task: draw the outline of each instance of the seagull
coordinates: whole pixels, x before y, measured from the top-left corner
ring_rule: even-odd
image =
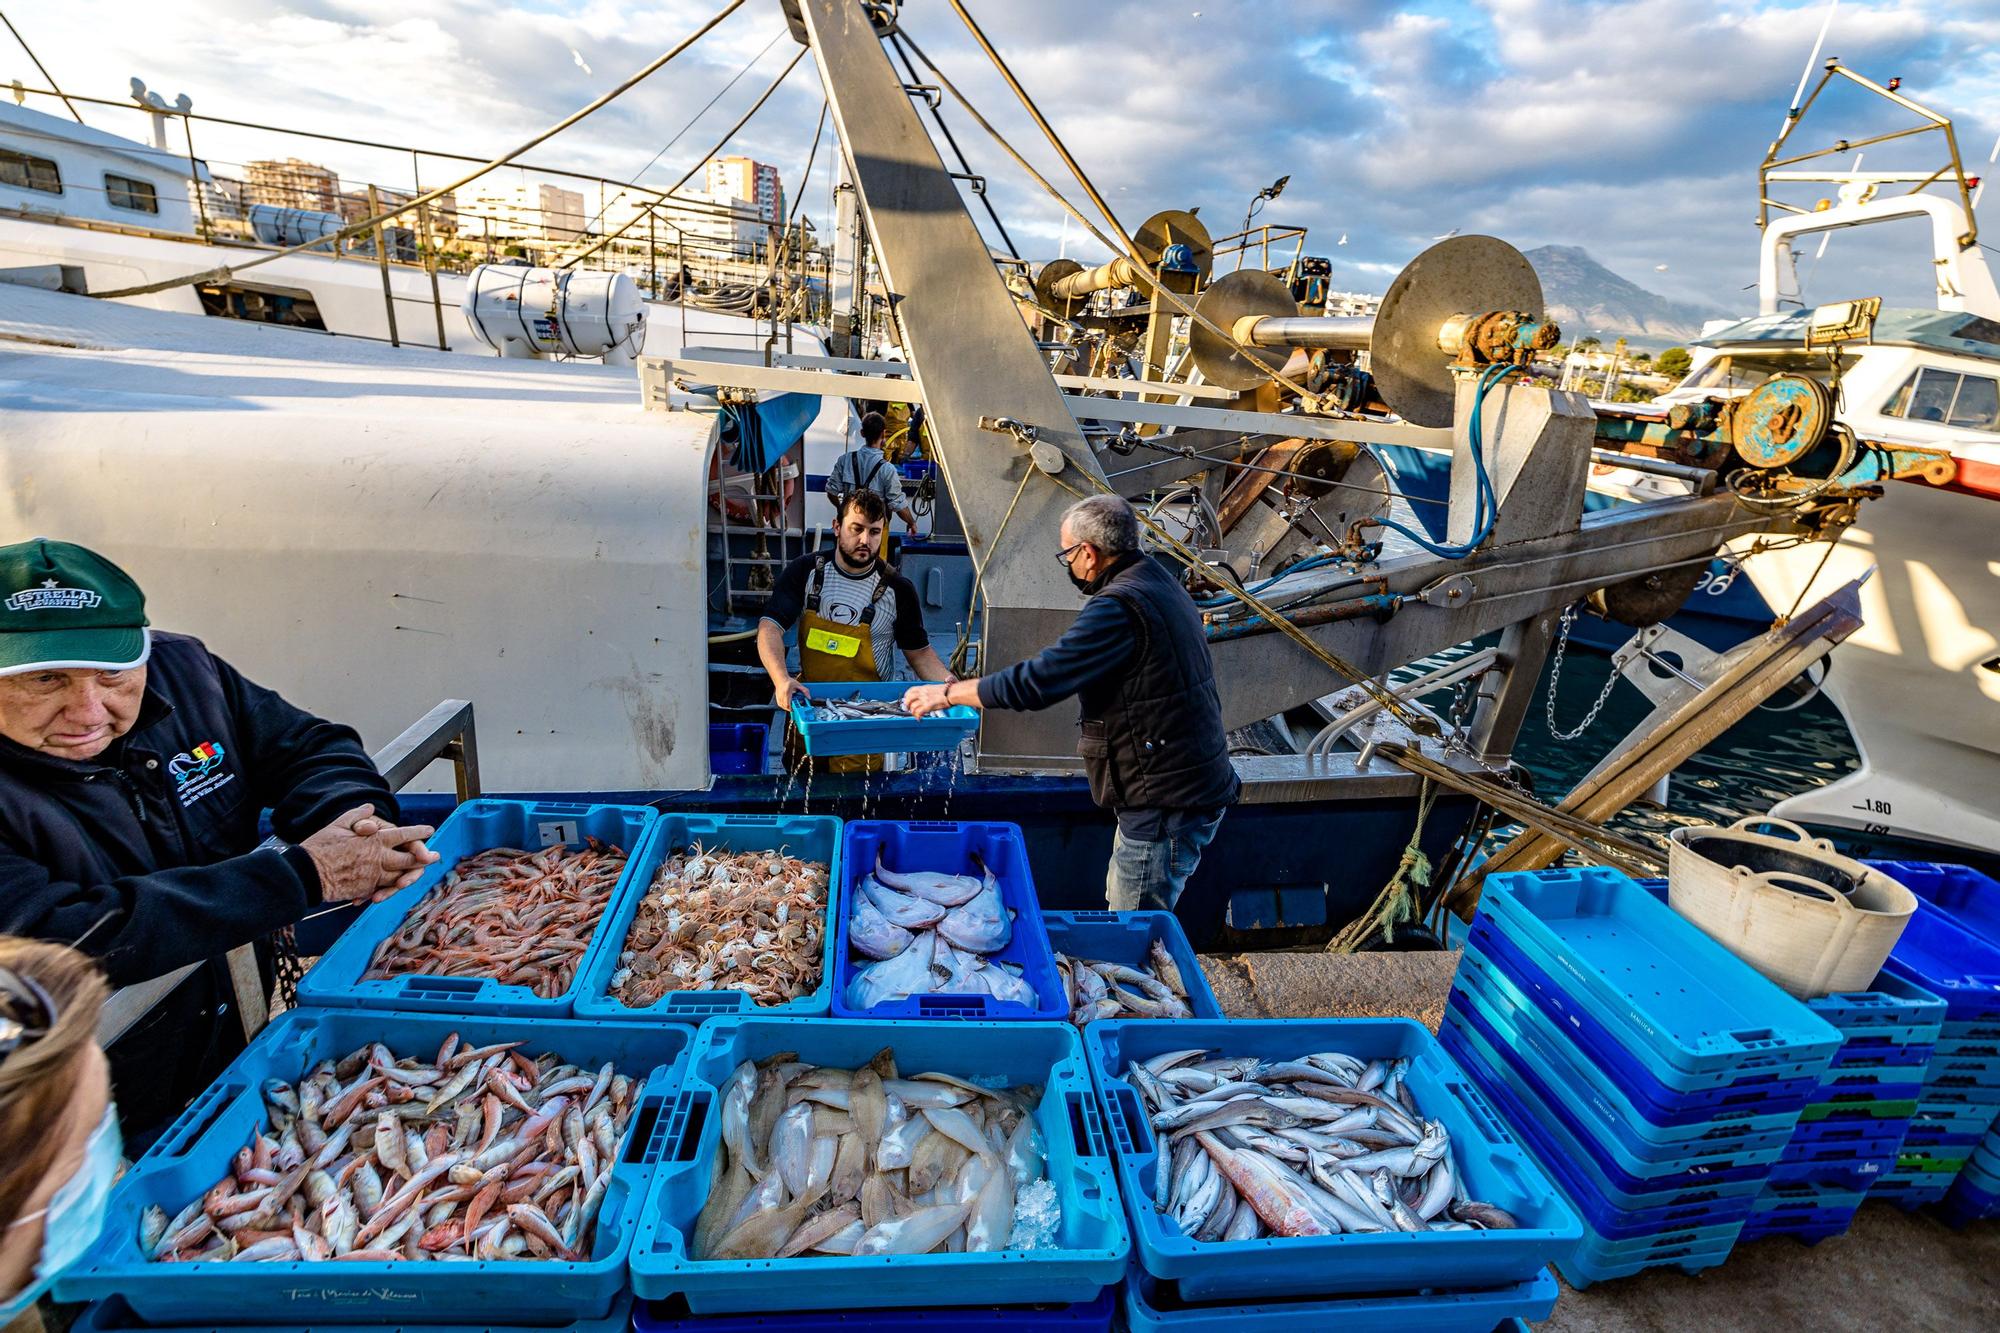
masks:
[[[1656,264],[1654,271],[1659,272],[1665,272],[1669,270],[1669,265],[1665,263]]]
[[[1343,232],[1337,241],[1337,245],[1344,246],[1348,243],[1348,235]]]
[[[1458,236],[1462,228],[1455,227],[1446,233],[1432,238],[1433,241],[1440,241]]]
[[[579,51],[572,47],[570,51],[574,64],[581,69],[588,75],[593,73],[591,66],[587,63]]]

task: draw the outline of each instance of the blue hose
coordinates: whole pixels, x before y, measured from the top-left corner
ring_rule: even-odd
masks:
[[[1475,468],[1475,533],[1468,542],[1461,544],[1440,543],[1392,519],[1382,518],[1381,525],[1402,535],[1433,555],[1448,559],[1461,559],[1471,554],[1490,534],[1497,515],[1497,498],[1485,465],[1482,434],[1482,409],[1485,396],[1504,376],[1515,368],[1511,365],[1495,365],[1484,372],[1480,379],[1468,427],[1468,444]]]

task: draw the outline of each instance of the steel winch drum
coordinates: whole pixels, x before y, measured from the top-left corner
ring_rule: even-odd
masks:
[[[1880,971],[1918,905],[1914,893],[1884,873],[1834,852],[1830,841],[1811,839],[1804,829],[1782,820],[1751,816],[1725,829],[1709,827],[1678,828],[1669,835],[1669,901],[1674,910],[1794,996],[1807,1000],[1831,993],[1866,989]],[[1784,831],[1785,837],[1751,831],[1760,825]]]
[[[1540,317],[1544,312],[1542,285],[1531,264],[1513,245],[1489,235],[1451,237],[1424,250],[1400,272],[1383,299],[1368,334],[1369,371],[1383,400],[1408,422],[1432,428],[1452,424],[1456,391],[1453,355],[1440,345],[1440,333],[1454,317],[1518,310]],[[1210,284],[1197,306],[1199,313],[1227,335],[1245,317],[1288,319],[1299,314],[1288,285],[1271,273],[1244,268]],[[1261,348],[1255,360],[1231,340],[1197,322],[1190,330],[1190,349],[1207,382],[1242,391],[1268,381],[1269,373],[1257,364],[1280,365],[1288,354],[1284,347]]]

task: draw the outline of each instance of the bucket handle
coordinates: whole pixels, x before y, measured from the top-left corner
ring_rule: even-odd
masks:
[[[1829,839],[1813,839],[1807,830],[1794,822],[1768,815],[1747,815],[1728,827],[1731,832],[1756,833],[1764,829],[1773,828],[1790,835],[1790,839],[1826,852],[1835,850]],[[1764,834],[1776,838],[1775,834]]]
[[[1752,872],[1744,867],[1732,867],[1732,875],[1740,881],[1755,884],[1758,889],[1771,894],[1784,894],[1794,892],[1771,882],[1775,878],[1782,878],[1837,905],[1838,921],[1831,939],[1823,950],[1817,965],[1807,983],[1810,993],[1823,993],[1829,988],[1828,981],[1860,924],[1863,911],[1832,888],[1804,876],[1779,872]],[[1753,894],[1739,895],[1734,918],[1739,928],[1746,922]]]

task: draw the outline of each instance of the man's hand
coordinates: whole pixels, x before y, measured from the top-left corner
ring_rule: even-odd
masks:
[[[907,690],[902,700],[903,707],[915,717],[921,718],[933,713],[942,711],[950,706],[948,699],[949,684],[918,684]]]
[[[423,842],[436,831],[428,825],[394,826],[377,817],[372,806],[361,806],[346,812],[299,844],[311,856],[319,875],[323,900],[330,902],[378,901],[411,884],[440,857]]]
[[[781,710],[789,711],[793,695],[809,700],[811,696],[805,683],[794,677],[787,676],[775,684],[774,692],[777,705]]]
[[[917,521],[913,518],[906,521],[906,525],[907,535],[913,539],[919,536]]]

